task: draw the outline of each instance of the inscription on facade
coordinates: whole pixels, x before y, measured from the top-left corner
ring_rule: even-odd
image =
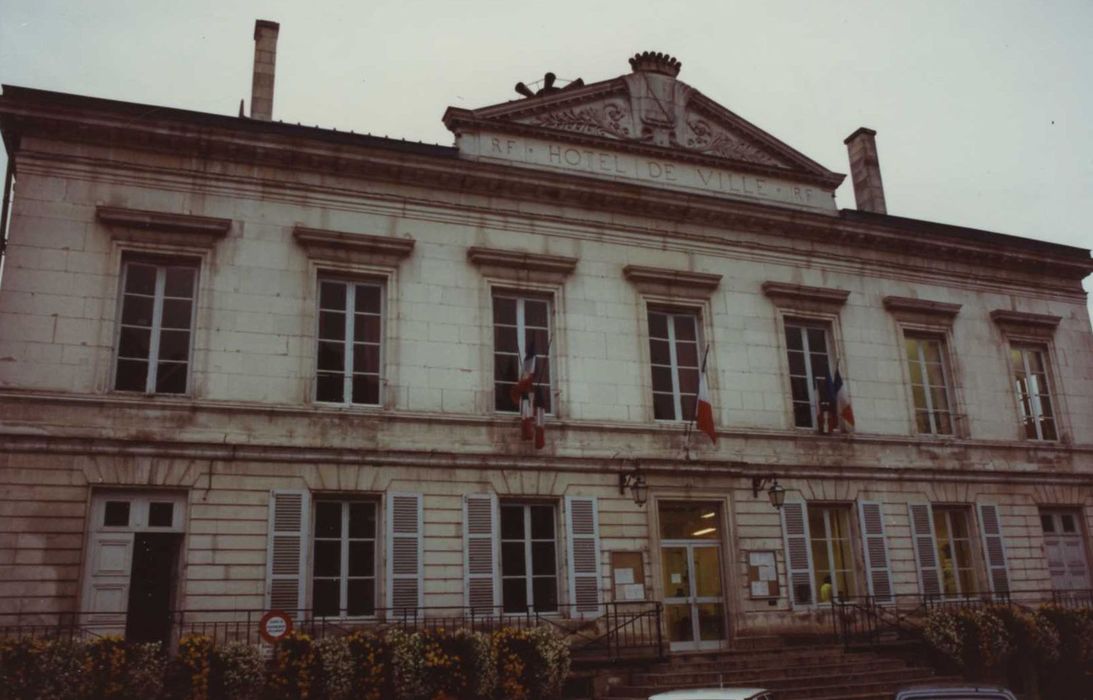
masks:
[[[828,211],[835,211],[834,199],[831,192],[810,185],[666,159],[640,157],[631,154],[531,138],[483,133],[476,136],[464,134],[459,143],[462,154],[477,159],[516,162],[535,168],[570,171],[617,180],[629,180],[661,185],[668,188],[712,194],[721,194],[729,197],[783,203],[794,207]]]

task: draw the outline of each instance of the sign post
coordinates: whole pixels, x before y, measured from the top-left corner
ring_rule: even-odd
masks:
[[[288,614],[278,610],[271,610],[264,614],[259,623],[259,632],[262,639],[271,644],[275,644],[291,632],[293,628],[292,621]]]

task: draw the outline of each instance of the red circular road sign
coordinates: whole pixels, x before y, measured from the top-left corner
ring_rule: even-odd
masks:
[[[292,620],[287,613],[277,610],[271,610],[262,617],[259,623],[259,633],[264,640],[272,644],[275,643],[292,631]]]

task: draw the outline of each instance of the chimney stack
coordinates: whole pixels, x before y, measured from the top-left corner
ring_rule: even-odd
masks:
[[[883,214],[887,213],[884,193],[875,139],[876,131],[865,127],[860,127],[843,141],[848,148],[851,175],[854,188],[857,210]]]
[[[276,51],[276,47],[280,24],[266,20],[256,20],[254,33],[255,51],[253,70],[251,107],[250,118],[267,121],[272,120]]]

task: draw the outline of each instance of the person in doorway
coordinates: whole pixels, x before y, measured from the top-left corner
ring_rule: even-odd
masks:
[[[820,588],[820,602],[827,603],[825,602],[830,602],[832,595],[832,584],[830,576],[825,576],[824,580]]]

